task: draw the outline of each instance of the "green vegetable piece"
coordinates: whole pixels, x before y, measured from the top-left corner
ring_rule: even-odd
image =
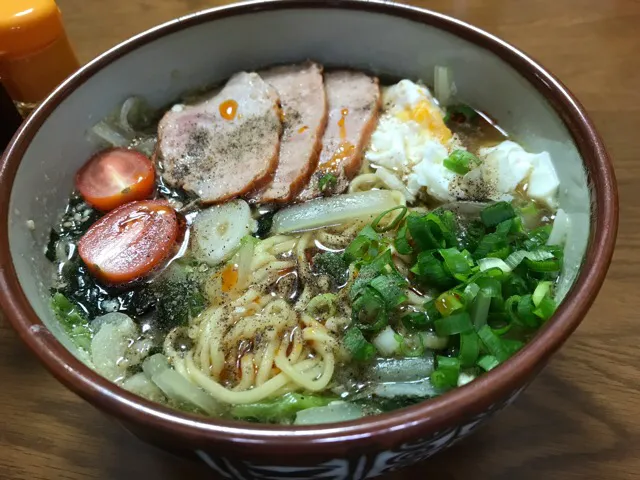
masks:
[[[550,235],[552,227],[551,225],[546,225],[537,228],[528,233],[528,237],[523,243],[524,248],[529,251],[535,250],[542,246],[546,245]]]
[[[390,273],[397,273],[397,271],[393,265],[393,261],[390,250],[387,250],[381,254],[369,263],[362,266],[358,273],[349,293],[350,297],[352,301],[359,295],[366,286],[368,286],[373,279],[380,275]]]
[[[450,211],[442,210],[431,212],[423,216],[413,213],[408,216],[406,221],[409,232],[416,246],[421,251],[451,247],[457,247],[456,228],[455,215]]]
[[[438,319],[434,321],[435,330],[438,336],[448,336],[468,332],[473,330],[473,326],[469,312],[460,312],[447,317]]]
[[[231,408],[231,415],[237,419],[252,420],[273,423],[287,423],[293,421],[297,412],[310,408],[326,406],[337,398],[326,397],[289,392],[279,397],[259,403],[245,404],[236,405]]]
[[[424,341],[421,335],[417,335],[414,337],[408,338],[396,333],[394,337],[396,341],[399,345],[399,350],[402,356],[407,357],[420,357],[424,355],[425,351]]]
[[[481,164],[480,159],[473,154],[465,150],[454,150],[443,162],[443,166],[451,171],[460,175],[464,175]]]
[[[336,303],[337,299],[337,295],[330,293],[325,293],[313,297],[306,306],[305,311],[312,317],[318,319],[326,319],[334,315],[337,311]]]
[[[543,297],[538,306],[533,312],[533,313],[544,321],[548,320],[555,313],[556,307],[556,303],[548,294]]]
[[[502,362],[509,358],[509,352],[505,348],[502,341],[492,330],[488,325],[483,325],[477,332],[480,339],[488,352]]]
[[[491,355],[485,355],[478,360],[477,365],[484,370],[488,372],[498,366],[500,362],[495,356]]]
[[[358,235],[349,245],[345,250],[343,255],[346,262],[350,264],[356,261],[362,261],[366,262],[370,261],[378,255],[382,242],[382,238],[369,224],[360,231]]]
[[[411,312],[401,317],[401,321],[408,329],[417,330],[423,330],[429,327],[433,322],[433,321],[426,312]]]
[[[381,297],[384,299],[387,309],[393,309],[407,300],[406,290],[407,286],[407,281],[400,275],[394,272],[389,274],[381,275],[375,278],[370,282],[370,286],[377,290]]]
[[[343,339],[343,343],[347,351],[351,354],[352,358],[358,361],[366,361],[370,360],[374,357],[376,350],[374,346],[366,340],[360,329],[352,325],[345,333]]]
[[[433,385],[437,388],[442,388],[444,389],[456,387],[460,371],[460,363],[458,358],[447,357],[441,356],[437,356],[436,359],[437,368],[432,373],[430,378]]]
[[[394,245],[398,253],[402,255],[409,255],[413,253],[413,249],[411,245],[407,236],[408,230],[406,221],[400,228],[397,233],[394,241]]]
[[[460,334],[460,339],[459,360],[462,367],[473,367],[478,359],[480,348],[480,344],[478,336],[475,331],[471,331]]]
[[[385,300],[379,292],[371,286],[367,286],[352,304],[352,319],[355,325],[364,330],[376,332],[381,330],[388,325],[388,317],[385,304]]]
[[[546,273],[549,272],[557,272],[561,270],[563,257],[563,253],[562,249],[556,246],[546,246],[538,249],[537,252],[547,252],[552,253],[553,257],[542,260],[533,260],[527,257],[523,261],[524,265],[534,272]]]
[[[406,206],[402,205],[399,205],[383,212],[376,217],[371,224],[373,230],[379,233],[390,231],[395,229],[400,223],[404,218],[408,210]],[[381,227],[379,224],[387,215],[397,210],[401,210],[392,221],[385,227]]]
[[[482,222],[489,228],[495,227],[499,224],[505,221],[516,217],[516,212],[510,203],[502,201],[488,206],[483,209],[480,214]]]
[[[465,305],[463,302],[463,296],[454,291],[448,291],[444,292],[436,298],[434,304],[439,313],[444,317],[447,317],[456,312],[464,309]]]
[[[494,232],[486,235],[482,238],[473,254],[473,259],[479,259],[487,257],[501,258],[504,259],[511,253],[508,243],[508,234],[510,233],[513,223],[513,219],[509,219],[500,223],[499,223]]]
[[[55,293],[52,298],[51,304],[54,312],[61,326],[75,344],[87,351],[90,351],[93,334],[88,321],[77,306],[73,304],[61,293]]]
[[[319,189],[322,193],[323,192],[328,189],[334,188],[337,184],[337,178],[334,174],[330,173],[326,173],[320,178],[318,183]]]
[[[454,248],[449,248],[447,249],[441,249],[438,251],[444,261],[446,268],[453,277],[460,281],[466,281],[472,272],[472,268],[474,264],[471,255],[465,249],[461,252]]]
[[[445,267],[443,260],[437,250],[430,250],[418,253],[417,262],[411,269],[411,272],[415,274],[420,282],[428,286],[437,288],[446,289],[453,287],[457,282]]]
[[[329,276],[334,286],[338,287],[343,285],[347,282],[349,273],[349,265],[345,259],[343,254],[336,252],[325,252],[317,254],[313,258],[313,268],[319,273]]]

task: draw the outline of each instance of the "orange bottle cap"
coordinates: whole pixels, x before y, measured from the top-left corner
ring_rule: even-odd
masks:
[[[17,57],[25,56],[43,49],[65,34],[60,12],[54,0],[0,0],[0,56]]]

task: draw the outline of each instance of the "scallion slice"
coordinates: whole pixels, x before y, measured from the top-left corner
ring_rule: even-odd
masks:
[[[452,388],[457,386],[458,377],[460,373],[460,362],[458,358],[447,357],[441,356],[437,356],[436,360],[437,366],[436,370],[431,375],[431,383],[437,388]]]
[[[351,326],[346,332],[343,338],[343,342],[346,349],[355,360],[362,361],[370,360],[375,354],[375,347],[365,339],[361,331],[356,327]]]
[[[488,228],[492,228],[505,221],[516,217],[516,212],[510,203],[502,201],[488,206],[481,211],[480,215],[483,222]]]
[[[489,353],[497,358],[501,362],[506,360],[509,356],[509,355],[503,345],[502,341],[492,330],[488,325],[483,325],[477,332],[480,339],[486,348]]]
[[[435,330],[438,336],[448,336],[468,332],[474,329],[471,320],[471,318],[468,312],[461,312],[449,316],[445,318],[441,318],[434,321]]]
[[[487,372],[499,366],[500,362],[495,356],[491,355],[485,355],[480,358],[477,362],[478,366]]]
[[[389,209],[383,212],[376,217],[371,224],[371,226],[375,232],[380,233],[386,232],[395,229],[400,223],[402,221],[408,210],[406,206],[400,205]],[[387,226],[383,227],[379,225],[383,218],[392,212],[397,210],[402,210],[398,214]]]
[[[462,367],[471,367],[475,364],[479,354],[479,339],[477,333],[473,331],[460,334],[460,342],[459,359]]]
[[[481,164],[480,159],[471,153],[465,150],[454,150],[443,162],[443,166],[451,171],[460,175],[464,175]]]

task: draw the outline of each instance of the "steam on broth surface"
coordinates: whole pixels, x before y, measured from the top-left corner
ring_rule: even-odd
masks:
[[[128,99],[118,113],[94,126],[93,133],[111,146],[95,154],[76,175],[76,187],[59,225],[52,230],[46,256],[58,266],[51,304],[68,335],[88,354],[96,372],[142,397],[197,413],[258,422],[308,424],[354,419],[417,403],[463,385],[506,361],[551,317],[556,307],[554,291],[562,266],[562,247],[569,226],[565,213],[557,208],[558,179],[548,153],[528,153],[485,114],[452,99],[452,89],[437,71],[435,96],[424,84],[406,80],[381,88],[377,78],[358,71],[325,71],[317,64],[311,62],[234,75],[223,88],[158,115],[139,98]]]

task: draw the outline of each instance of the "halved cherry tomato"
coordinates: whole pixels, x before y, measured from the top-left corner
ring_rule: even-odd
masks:
[[[76,188],[87,202],[101,211],[108,211],[132,201],[146,199],[153,193],[155,186],[155,175],[153,163],[144,155],[136,151],[122,148],[112,148],[97,153],[79,170],[76,176]]]
[[[172,252],[179,234],[179,221],[175,211],[165,200],[148,200],[133,202],[122,206],[110,212],[93,224],[80,240],[78,244],[79,255],[87,266],[92,275],[104,282],[110,284],[126,283],[144,277],[167,259]]]

